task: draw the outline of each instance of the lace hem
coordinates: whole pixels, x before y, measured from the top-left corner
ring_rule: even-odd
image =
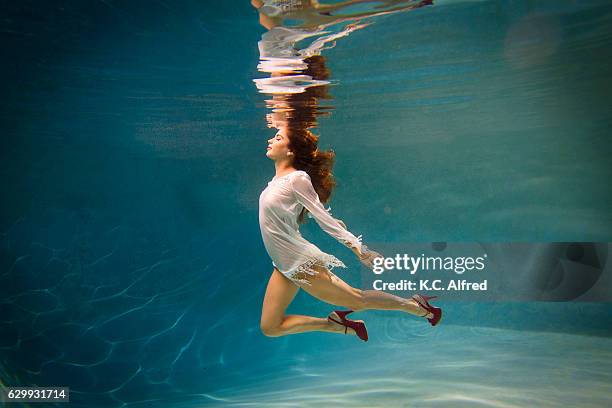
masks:
[[[301,283],[311,286],[311,284],[305,277],[305,273],[314,276],[320,272],[312,268],[314,264],[326,267],[333,275],[332,269],[335,267],[339,267],[346,268],[346,265],[339,259],[332,255],[324,253],[322,257],[318,258],[312,258],[298,266],[294,271],[286,274],[289,279]]]
[[[302,0],[277,0],[269,4],[265,4],[259,8],[259,10],[270,17],[274,17],[280,14],[285,14],[289,12],[294,12],[303,9]]]

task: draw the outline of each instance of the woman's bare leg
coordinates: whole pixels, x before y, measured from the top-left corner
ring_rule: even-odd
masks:
[[[273,337],[291,334],[311,331],[344,332],[344,328],[324,318],[320,318],[301,315],[285,315],[286,309],[293,300],[299,288],[275,268],[269,280],[264,298],[263,303],[260,327],[263,333],[267,336]],[[348,333],[354,334],[353,330],[349,329]]]
[[[326,268],[318,265],[313,266],[319,273],[314,276],[305,274],[299,278],[305,278],[311,285],[300,283],[300,287],[313,296],[328,303],[349,308],[355,311],[372,309],[379,310],[396,310],[405,312],[419,316],[425,315],[426,311],[422,308],[412,299],[405,299],[395,295],[381,291],[375,290],[363,290],[355,288],[349,285]],[[432,313],[427,313],[426,317],[433,317]]]

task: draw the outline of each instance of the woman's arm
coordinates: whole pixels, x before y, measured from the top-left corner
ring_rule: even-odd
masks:
[[[361,242],[361,235],[357,238],[349,231],[343,222],[332,217],[320,201],[319,197],[314,189],[309,175],[304,172],[299,172],[291,181],[296,198],[312,215],[321,228],[353,251],[363,265],[371,269],[375,259],[379,257],[384,257],[379,253],[369,249],[366,245]]]
[[[296,199],[301,204],[308,210],[321,228],[327,233],[346,246],[350,248],[360,257],[362,246],[360,237],[357,237],[347,230],[345,225],[330,215],[321,202],[313,186],[309,175],[305,172],[298,172],[295,176],[291,178],[291,182]]]
[[[380,3],[373,0],[348,0],[339,3],[327,4],[320,4],[318,1],[314,1],[311,3],[314,8],[318,10],[327,12],[334,11],[338,10],[351,5],[361,3]]]

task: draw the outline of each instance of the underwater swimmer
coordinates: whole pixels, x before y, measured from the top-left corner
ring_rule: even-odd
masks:
[[[310,213],[322,229],[341,243],[351,249],[365,266],[372,268],[375,259],[383,256],[371,250],[346,228],[344,223],[334,218],[323,206],[330,196],[333,183],[331,169],[334,159],[334,151],[320,151],[317,146],[318,137],[306,130],[295,132],[282,127],[275,136],[268,140],[267,157],[275,162],[276,175],[262,192],[259,199],[259,220],[261,233],[265,248],[272,260],[273,270],[265,294],[261,319],[261,331],[268,336],[280,336],[309,331],[350,332],[366,342],[369,338],[364,322],[347,319],[346,315],[352,312],[371,309],[380,310],[397,310],[426,318],[434,326],[440,321],[442,310],[428,304],[429,297],[417,294],[407,299],[377,290],[362,290],[351,286],[330,271],[335,267],[346,267],[342,261],[330,254],[323,252],[315,245],[303,238],[299,231],[299,224],[303,222],[306,213]],[[300,315],[285,315],[285,310],[292,301],[300,287],[315,298],[331,304],[345,307],[351,310],[331,312],[327,319]]]

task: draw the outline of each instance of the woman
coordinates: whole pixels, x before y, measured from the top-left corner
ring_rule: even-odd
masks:
[[[298,131],[289,127],[281,127],[275,136],[268,141],[267,157],[275,162],[276,175],[262,192],[259,199],[259,221],[264,244],[274,267],[264,298],[261,320],[261,331],[268,336],[277,336],[310,331],[340,332],[355,335],[367,342],[368,336],[364,322],[347,319],[346,315],[354,311],[371,309],[386,310],[398,310],[427,318],[432,326],[438,324],[442,313],[441,309],[429,305],[428,300],[434,298],[418,295],[405,299],[385,292],[373,290],[362,290],[352,287],[336,276],[331,270],[335,266],[345,267],[344,263],[334,256],[324,252],[301,236],[298,224],[303,222],[306,212],[310,213],[323,230],[351,249],[365,266],[372,267],[373,259],[382,255],[368,249],[361,241],[361,236],[357,237],[348,231],[345,224],[331,216],[322,204],[328,201],[334,184],[331,172],[334,159],[334,151],[320,151],[317,147],[318,137],[306,129]],[[328,303],[349,308],[349,311],[334,311],[326,319],[300,315],[285,315],[285,311],[300,287],[313,296]]]
[[[269,30],[275,27],[282,26],[285,19],[291,19],[294,26],[300,28],[316,28],[321,31],[325,28],[338,23],[363,18],[373,17],[407,11],[434,4],[432,0],[423,0],[417,3],[412,0],[351,0],[330,4],[322,4],[315,0],[251,0],[252,6],[259,10],[260,24]],[[356,4],[363,4],[362,11],[350,11]]]

